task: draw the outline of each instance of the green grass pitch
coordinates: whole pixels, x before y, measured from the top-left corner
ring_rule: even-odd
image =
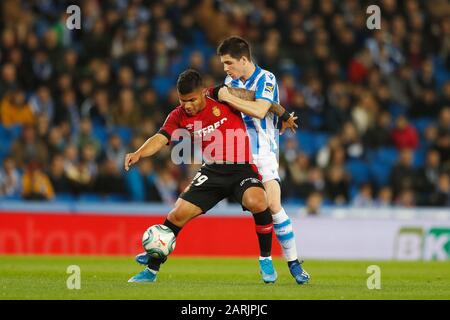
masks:
[[[0,299],[169,299],[173,300],[190,299],[231,299],[235,300],[246,299],[268,300],[279,299],[450,299],[450,262],[412,262],[307,260],[304,265],[313,278],[309,285],[300,286],[295,283],[282,259],[275,259],[275,266],[279,274],[278,281],[274,284],[263,284],[259,275],[257,258],[220,258],[200,257],[196,258],[172,257],[162,267],[156,283],[146,284],[127,283],[128,279],[142,269],[131,257],[86,257],[74,256],[70,257],[40,256],[0,256]],[[69,276],[66,272],[68,265],[79,265],[81,272],[81,289],[69,290],[66,283]],[[369,290],[366,283],[369,276],[366,272],[369,265],[378,265],[381,270],[381,289]]]

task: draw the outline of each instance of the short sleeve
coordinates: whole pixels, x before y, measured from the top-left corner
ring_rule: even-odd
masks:
[[[167,137],[169,141],[171,141],[171,137],[173,132],[180,127],[181,114],[179,113],[181,112],[180,108],[176,108],[168,115],[164,123],[160,129],[158,133],[162,134]]]
[[[270,73],[267,73],[259,78],[256,86],[255,95],[255,99],[264,99],[269,101],[270,102],[274,102],[275,100],[275,94],[277,83],[276,84],[276,79],[274,75]]]

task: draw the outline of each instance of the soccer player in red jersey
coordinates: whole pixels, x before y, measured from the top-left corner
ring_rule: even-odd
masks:
[[[184,225],[193,218],[209,210],[221,200],[228,197],[233,197],[240,202],[242,206],[252,213],[255,222],[261,257],[267,257],[271,255],[272,233],[273,229],[271,213],[268,208],[264,187],[260,180],[260,176],[252,160],[249,139],[240,112],[209,97],[202,83],[202,79],[199,73],[194,70],[187,70],[178,77],[177,88],[180,104],[168,116],[160,131],[147,140],[137,151],[126,155],[124,164],[126,171],[141,158],[151,156],[157,152],[177,135],[177,130],[187,130],[194,140],[201,139],[203,157],[205,162],[196,175],[187,190],[180,195],[164,223],[177,236]],[[145,255],[138,255],[137,259],[142,258],[146,259],[147,268],[130,279],[129,282],[154,282],[160,266],[166,259],[160,259]],[[260,264],[263,281],[267,283],[274,282],[277,276],[274,270]]]

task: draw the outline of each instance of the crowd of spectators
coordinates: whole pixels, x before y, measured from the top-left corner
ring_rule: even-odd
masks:
[[[279,83],[281,104],[298,115],[300,128],[296,134],[286,134],[280,137],[280,169],[284,202],[308,206],[311,213],[318,212],[323,204],[374,207],[450,206],[450,6],[448,1],[390,0],[375,1],[381,7],[381,30],[369,30],[366,25],[368,2],[352,0],[333,1],[291,0],[165,0],[155,1],[137,0],[34,1],[3,0],[1,4],[0,31],[0,198],[27,199],[105,201],[153,201],[171,204],[189,183],[196,166],[175,166],[169,158],[169,147],[152,159],[143,159],[127,173],[123,170],[124,153],[133,151],[158,130],[167,115],[178,104],[175,82],[179,73],[190,66],[202,72],[208,87],[224,80],[223,68],[214,50],[222,38],[232,35],[240,35],[252,43],[255,62],[276,75]],[[66,28],[66,8],[74,3],[81,7],[81,30]]]

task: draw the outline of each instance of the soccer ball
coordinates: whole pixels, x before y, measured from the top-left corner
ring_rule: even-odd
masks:
[[[160,224],[156,224],[148,228],[144,233],[142,239],[142,243],[144,248],[147,253],[156,258],[162,258],[166,257],[174,250],[176,242],[176,238],[174,234],[171,229],[164,225]]]

